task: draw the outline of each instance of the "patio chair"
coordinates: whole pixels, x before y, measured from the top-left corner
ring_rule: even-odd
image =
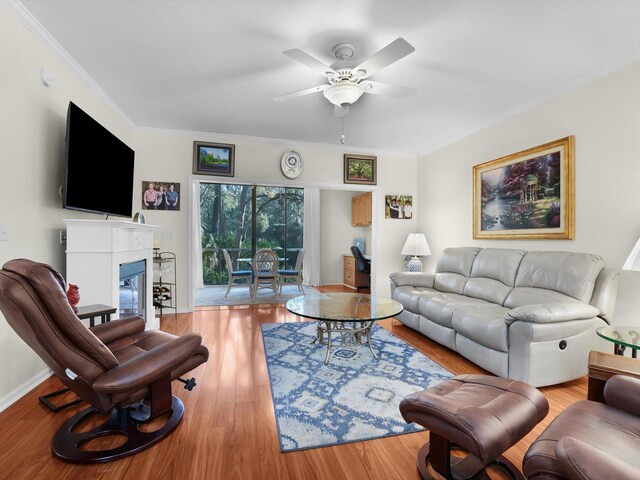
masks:
[[[258,289],[263,288],[268,288],[272,289],[278,298],[278,282],[277,273],[279,262],[278,255],[272,250],[264,248],[257,251],[252,261],[253,277],[254,275],[253,286],[251,294],[253,300],[256,297]]]
[[[223,249],[223,253],[228,272],[228,286],[225,295],[227,297],[232,287],[243,286],[249,286],[250,292],[252,289],[251,285],[252,279],[252,270],[240,270],[234,271],[232,265],[232,261],[228,252],[226,249]],[[234,283],[240,280],[246,280],[246,283]]]
[[[282,294],[282,289],[286,279],[293,279],[296,283],[300,291],[304,294],[304,290],[302,286],[302,270],[304,254],[304,249],[300,249],[298,253],[294,270],[278,270],[279,293]]]

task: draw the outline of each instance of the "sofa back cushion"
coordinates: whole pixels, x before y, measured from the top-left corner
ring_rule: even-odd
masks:
[[[462,247],[458,248],[448,248],[444,250],[437,263],[434,285],[434,289],[444,292],[448,292],[462,294],[466,283],[470,275],[474,260],[481,249],[473,247]]]
[[[601,271],[605,266],[603,259],[596,255],[580,253],[543,251],[529,252],[524,256],[517,273],[515,286],[503,305],[512,308],[528,304],[575,300],[589,303],[593,292],[596,280]]]
[[[464,287],[464,295],[485,300],[502,306],[514,286],[520,263],[527,252],[525,250],[485,248],[478,253],[474,260],[470,276]]]

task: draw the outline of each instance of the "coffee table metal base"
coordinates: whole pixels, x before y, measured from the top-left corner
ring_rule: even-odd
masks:
[[[331,350],[334,345],[335,338],[340,335],[340,346],[358,346],[367,345],[375,359],[379,358],[371,346],[371,331],[376,320],[358,321],[347,321],[334,319],[336,320],[317,320],[316,338],[310,343],[314,344],[317,342],[322,345],[327,344],[327,349],[324,363],[329,364]]]

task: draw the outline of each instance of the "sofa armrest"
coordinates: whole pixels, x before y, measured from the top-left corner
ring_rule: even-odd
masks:
[[[555,303],[526,305],[512,309],[506,315],[505,322],[509,325],[515,321],[521,321],[533,323],[552,323],[590,319],[598,316],[600,312],[598,309],[588,304],[580,303],[559,302]]]
[[[148,385],[180,366],[197,352],[201,344],[201,336],[196,334],[186,334],[169,341],[131,359],[104,373],[95,380],[93,387],[96,391],[107,394],[125,393]]]
[[[625,459],[610,455],[582,441],[572,437],[563,437],[558,442],[555,449],[556,457],[571,480],[597,480],[606,478],[620,480],[631,480],[640,478],[640,470],[624,461]]]
[[[640,379],[621,375],[617,375],[607,380],[604,390],[604,396],[608,405],[612,407],[640,417]]]
[[[434,274],[419,272],[398,272],[390,274],[390,278],[396,287],[403,286],[410,286],[432,288],[434,287]]]
[[[101,341],[105,344],[111,343],[118,339],[144,331],[145,327],[145,323],[143,318],[138,316],[133,317],[128,317],[103,323],[102,323],[90,328],[90,331]]]

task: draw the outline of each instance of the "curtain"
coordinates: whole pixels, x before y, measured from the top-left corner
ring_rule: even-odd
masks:
[[[303,284],[311,286],[319,286],[321,281],[320,274],[320,192],[319,188],[304,188],[304,222],[303,241],[305,250],[303,268]]]
[[[203,280],[202,247],[201,217],[200,192],[200,182],[195,181],[193,184],[193,189],[191,193],[193,217],[193,232],[192,237],[194,257],[193,281],[194,289],[198,289],[204,287]]]

